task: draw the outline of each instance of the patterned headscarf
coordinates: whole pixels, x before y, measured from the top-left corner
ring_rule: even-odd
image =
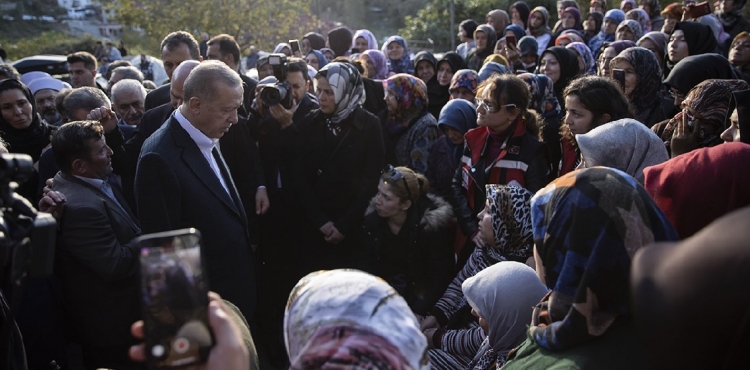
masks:
[[[359,73],[354,66],[347,63],[336,62],[332,62],[319,70],[315,78],[322,77],[326,79],[334,92],[335,108],[334,112],[328,119],[334,124],[339,124],[351,114],[356,107],[364,103],[365,99],[365,90]]]
[[[387,126],[395,125],[402,126],[408,126],[416,118],[420,117],[426,110],[428,105],[427,86],[422,80],[414,76],[401,73],[382,81],[386,96],[393,96],[397,101],[397,111],[393,113],[389,112]]]
[[[701,118],[701,122],[711,126],[715,129],[715,133],[702,138],[700,138],[699,146],[704,147],[716,145],[723,142],[718,136],[726,129],[726,123],[734,108],[733,97],[733,91],[741,91],[750,89],[747,82],[743,80],[724,80],[714,79],[704,81],[695,86],[687,95],[682,105],[688,107],[693,111],[696,116]],[[683,112],[679,112],[680,118]]]
[[[596,63],[590,49],[585,43],[581,42],[573,42],[565,46],[568,49],[573,50],[583,59],[584,65],[584,71],[583,75],[596,75]]]
[[[631,64],[637,76],[637,86],[627,95],[628,99],[635,108],[637,115],[637,119],[642,122],[646,122],[648,117],[642,117],[641,114],[649,114],[649,107],[653,106],[657,100],[661,101],[659,94],[662,84],[662,73],[661,68],[656,56],[650,50],[640,47],[632,47],[624,50],[615,57],[612,62],[621,59],[626,61]]]
[[[628,28],[632,32],[634,36],[634,40],[630,40],[634,42],[641,38],[643,34],[643,31],[640,24],[636,21],[631,19],[626,19],[619,24],[616,31],[616,35],[622,28]],[[622,41],[621,39],[617,41]]]
[[[356,31],[352,39],[352,43],[351,48],[356,48],[356,39],[361,37],[367,40],[368,46],[367,50],[379,50],[378,44],[377,40],[372,32],[366,29],[361,29]],[[360,53],[364,52],[366,50],[360,50]]]
[[[583,30],[580,10],[578,8],[574,7],[568,7],[564,9],[563,14],[567,13],[571,14],[574,18],[575,19],[575,23],[573,27],[568,29],[574,29],[575,30],[581,31]],[[567,30],[567,29],[563,29],[563,30]]]
[[[636,43],[639,47],[643,41],[647,39],[654,43],[658,53],[659,54],[655,56],[662,61],[666,53],[669,36],[665,33],[657,31],[651,31],[642,36]]]
[[[381,279],[360,271],[339,269],[340,270],[314,272],[302,278],[292,290],[286,307],[284,321],[284,340],[291,365],[290,369],[322,369],[330,367],[357,369],[397,369],[412,370],[429,369],[426,339],[419,329],[419,324],[405,300],[391,287]]]
[[[373,64],[375,68],[376,72],[376,76],[368,76],[368,78],[378,80],[385,80],[388,76],[388,65],[386,56],[382,52],[378,50],[367,50],[360,54],[367,56]]]
[[[531,23],[527,21],[528,27],[529,25],[528,32],[533,36],[538,37],[550,32],[549,21],[549,12],[545,7],[541,6],[537,6],[530,12],[529,19],[530,19],[532,15],[536,12],[542,13],[543,19],[542,25],[537,28],[531,28]]]
[[[474,71],[469,69],[463,69],[455,72],[452,78],[449,90],[451,92],[461,87],[464,87],[470,90],[474,93],[476,93],[479,83],[479,78],[478,73]]]
[[[557,117],[561,112],[561,107],[555,95],[552,80],[543,74],[524,73],[518,76],[518,77],[525,81],[529,86],[531,94],[531,98],[528,109],[533,109],[544,118]]]
[[[387,57],[389,73],[395,73],[393,74],[403,73],[414,74],[414,68],[411,61],[406,41],[400,36],[390,36],[386,41],[383,46],[384,50],[382,50],[385,55]],[[402,46],[404,50],[402,57],[398,60],[392,60],[388,57],[388,46],[394,42],[395,42]]]
[[[638,8],[634,8],[626,13],[626,19],[636,20],[640,25],[643,33],[647,33],[651,31],[650,17],[649,16],[644,9]],[[636,38],[637,41],[640,38]]]
[[[677,234],[643,187],[632,177],[619,170],[602,167],[595,167],[572,172],[557,179],[536,194],[531,201],[534,241],[542,264],[536,268],[544,271],[546,284],[553,292],[535,308],[529,335],[541,346],[553,351],[571,348],[603,335],[617,318],[629,315],[629,283],[631,259],[638,249],[653,242],[678,240]]]
[[[487,194],[487,203],[492,220],[495,239],[495,246],[487,248],[487,252],[496,260],[500,261],[505,260],[512,256],[524,259],[533,255],[533,248],[531,216],[529,211],[530,203],[533,193],[517,185],[507,185],[489,184],[485,185]]]

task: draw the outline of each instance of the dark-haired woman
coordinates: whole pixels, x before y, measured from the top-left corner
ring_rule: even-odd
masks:
[[[509,9],[512,24],[520,26],[523,30],[527,29],[527,24],[530,14],[530,9],[527,3],[523,1],[517,1],[510,6]]]
[[[450,205],[440,197],[429,194],[429,182],[425,176],[405,167],[397,167],[387,166],[380,178],[377,194],[371,201],[364,218],[363,251],[360,268],[384,279],[404,298],[415,314],[425,316],[445,290],[453,276],[454,257],[449,230],[453,213]]]
[[[456,172],[453,181],[453,205],[460,228],[464,235],[479,243],[476,238],[477,226],[476,215],[484,205],[485,195],[483,189],[486,184],[505,184],[514,183],[534,192],[550,182],[551,166],[547,147],[539,140],[540,132],[537,113],[527,110],[531,97],[528,86],[523,80],[513,75],[495,75],[481,84],[477,92],[477,121],[478,127],[467,132],[465,136],[466,141],[461,166]],[[465,258],[471,251],[471,246],[462,250],[461,256]]]
[[[581,163],[581,156],[574,135],[587,133],[592,129],[606,123],[624,118],[633,118],[627,99],[618,86],[611,79],[593,76],[586,76],[575,80],[565,89],[564,96],[566,104],[566,114],[561,128],[563,155],[560,170],[561,176],[574,170]]]

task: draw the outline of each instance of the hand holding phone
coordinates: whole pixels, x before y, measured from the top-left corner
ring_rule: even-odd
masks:
[[[690,19],[695,19],[707,15],[711,13],[710,5],[707,1],[695,4],[690,4],[685,6],[685,10],[683,14],[683,20]]]
[[[506,46],[514,48],[518,47],[517,46],[517,40],[516,35],[511,33],[511,34],[506,35]]]
[[[297,57],[301,57],[300,44],[298,40],[294,39],[295,40],[289,40],[289,43],[291,48],[292,56]]]

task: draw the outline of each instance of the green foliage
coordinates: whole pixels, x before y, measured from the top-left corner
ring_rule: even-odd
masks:
[[[4,47],[8,55],[9,60],[16,60],[25,57],[40,54],[52,54],[65,55],[77,51],[83,51],[94,52],[97,40],[93,36],[87,35],[80,37],[74,37],[65,32],[57,31],[48,31],[38,36],[30,38],[23,39],[16,41],[0,40],[0,44],[4,45]]]
[[[147,38],[161,39],[172,31],[183,30],[197,34],[206,33],[213,35],[224,33],[234,36],[242,47],[253,43],[261,49],[269,49],[279,42],[285,42],[290,39],[297,38],[315,27],[316,20],[310,15],[309,2],[301,0],[226,0],[204,1],[160,0],[118,0],[106,5],[115,11],[117,20],[128,26],[138,27],[144,30]]]

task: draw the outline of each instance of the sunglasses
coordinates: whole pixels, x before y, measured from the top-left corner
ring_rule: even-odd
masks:
[[[407,181],[401,172],[395,168],[390,164],[389,164],[381,171],[381,175],[387,175],[390,180],[396,182],[400,180],[404,182],[403,183],[408,195],[408,199],[412,198],[411,192],[410,192]]]

